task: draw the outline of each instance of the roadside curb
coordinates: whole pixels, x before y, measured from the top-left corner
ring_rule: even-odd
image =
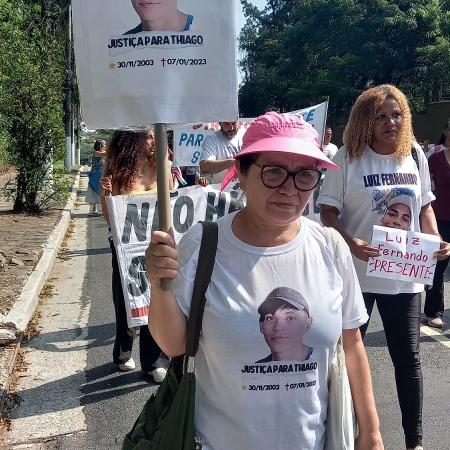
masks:
[[[72,186],[71,193],[67,202],[62,211],[61,218],[54,228],[43,247],[43,251],[38,263],[28,278],[22,290],[13,307],[3,319],[2,323],[6,325],[11,329],[15,331],[18,336],[16,341],[10,344],[0,348],[0,360],[2,363],[0,367],[0,416],[2,411],[4,402],[9,385],[9,380],[21,342],[23,333],[26,329],[33,315],[38,304],[40,292],[52,269],[60,246],[68,229],[78,190],[80,179],[80,172],[79,170]]]

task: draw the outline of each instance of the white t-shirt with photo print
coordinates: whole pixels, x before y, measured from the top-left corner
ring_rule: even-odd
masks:
[[[435,198],[431,190],[431,185],[427,159],[420,147],[416,145],[416,149],[420,170],[420,174],[416,163],[411,155],[400,161],[396,159],[395,155],[380,155],[367,146],[361,157],[350,161],[344,145],[334,157],[333,161],[341,167],[341,171],[328,171],[323,182],[317,204],[323,204],[336,207],[340,215],[340,220],[348,233],[352,236],[371,243],[372,239],[373,225],[380,225],[385,226],[384,221],[391,206],[397,202],[408,206],[410,212],[409,229],[420,233],[420,222],[419,217],[422,206],[428,204]],[[366,276],[367,263],[354,257],[354,262],[361,288],[363,292],[386,294],[411,293],[421,292],[424,288],[422,284]]]
[[[219,232],[217,253],[211,283],[208,289],[199,350],[196,359],[197,388],[195,422],[204,450],[284,450],[288,449],[323,450],[328,396],[327,383],[331,361],[342,330],[357,328],[368,320],[366,311],[348,247],[335,230],[328,230],[302,216],[300,232],[290,243],[272,248],[255,247],[241,241],[233,234],[231,224],[237,212],[218,219]],[[267,357],[271,352],[260,330],[258,307],[277,286],[296,290],[307,301],[311,320],[309,329],[303,336],[303,343],[311,349],[303,361],[275,361]],[[180,272],[173,286],[174,295],[183,313],[188,317],[202,231],[199,224],[188,231],[179,244],[180,258]],[[330,231],[338,241],[336,253],[330,238]]]

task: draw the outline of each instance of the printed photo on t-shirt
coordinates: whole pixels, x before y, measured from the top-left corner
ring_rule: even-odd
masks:
[[[373,190],[373,210],[377,213],[379,217],[376,225],[404,230],[407,231],[411,231],[414,204],[416,200],[415,192],[408,188],[396,188],[388,190]]]
[[[260,331],[263,336],[265,341],[269,348],[270,354],[256,361],[255,364],[266,363],[272,361],[305,361],[309,359],[312,354],[314,349],[303,342],[304,335],[310,330],[313,320],[310,316],[308,303],[304,297],[298,292],[292,289],[285,287],[278,287],[270,292],[270,293],[258,308]]]

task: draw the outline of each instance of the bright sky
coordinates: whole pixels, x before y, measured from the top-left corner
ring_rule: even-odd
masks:
[[[239,36],[240,31],[242,27],[245,23],[245,19],[243,14],[242,7],[240,0],[234,0],[236,5],[236,28],[237,36]],[[266,0],[251,0],[251,4],[252,3],[260,9],[262,9],[266,6],[267,2]],[[240,84],[242,80],[241,75],[241,73],[238,69],[238,84]]]
[[[236,18],[237,32],[239,33],[240,29],[241,29],[245,22],[245,21],[242,10],[242,6],[240,0],[235,0],[236,6]],[[252,3],[260,9],[262,9],[266,6],[267,2],[266,0],[252,0],[251,3]]]

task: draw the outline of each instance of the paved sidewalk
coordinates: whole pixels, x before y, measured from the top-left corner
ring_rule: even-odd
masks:
[[[43,248],[55,226],[61,217],[63,208],[53,209],[38,216],[33,216],[25,213],[17,214],[12,213],[12,203],[0,195],[0,324],[4,315],[9,312],[22,290],[28,277],[36,266],[42,253]],[[0,188],[4,185],[11,175],[1,175],[0,180]]]
[[[54,208],[40,215],[16,214],[12,212],[12,201],[0,194],[0,324],[4,323],[7,328],[11,326],[16,333],[17,340],[7,345],[0,345],[0,411],[8,386],[10,373],[12,369],[21,337],[21,333],[26,327],[35,307],[39,293],[52,267],[58,248],[67,228],[75,194],[72,187],[71,201],[59,208]],[[4,187],[11,175],[2,174],[0,178],[0,188]],[[80,178],[70,174],[70,181],[73,183]]]

